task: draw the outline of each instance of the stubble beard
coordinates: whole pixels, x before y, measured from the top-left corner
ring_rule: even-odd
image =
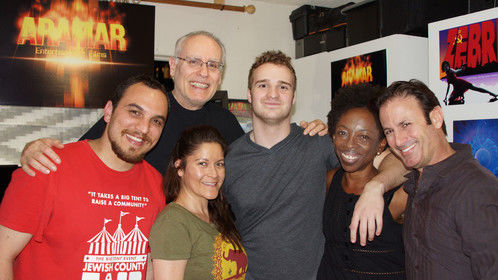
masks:
[[[141,162],[144,158],[146,154],[148,151],[143,152],[141,153],[137,153],[137,149],[132,147],[127,150],[124,149],[118,144],[119,143],[110,137],[109,138],[111,144],[111,148],[118,158],[126,162],[134,164]],[[144,138],[144,144],[150,142],[150,141],[146,135],[142,137]],[[120,134],[123,136],[128,132],[124,131]]]

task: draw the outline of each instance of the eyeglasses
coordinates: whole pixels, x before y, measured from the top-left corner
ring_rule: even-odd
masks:
[[[180,57],[176,57],[174,58],[179,59],[186,62],[190,67],[197,70],[201,68],[205,63],[206,65],[208,70],[211,71],[222,71],[224,64],[220,62],[214,61],[209,61],[205,62],[198,58],[189,58],[191,57],[184,58]]]

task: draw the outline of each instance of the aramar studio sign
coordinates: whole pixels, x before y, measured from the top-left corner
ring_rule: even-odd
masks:
[[[20,30],[17,45],[23,45],[28,43],[37,46],[49,46],[53,47],[66,46],[67,48],[80,49],[90,48],[97,49],[101,46],[107,50],[113,50],[126,51],[125,27],[119,23],[110,23],[110,21],[103,21],[106,19],[99,19],[102,21],[95,21],[91,18],[83,19],[75,15],[69,19],[57,13],[57,11],[49,12],[45,16],[39,17],[25,16],[21,18]],[[119,19],[114,20],[119,22]]]
[[[0,72],[0,83],[5,83],[6,89],[0,95],[0,104],[9,105],[84,107],[101,107],[118,82],[134,74],[143,73],[152,74],[154,34],[154,7],[142,5],[122,4],[107,2],[77,0],[29,1],[24,0],[19,2],[6,2],[7,17],[0,20],[3,26],[12,26],[6,29],[4,38],[16,38],[8,43],[2,43],[0,61],[0,66],[4,66]],[[29,79],[28,85],[9,83],[20,77]],[[31,82],[39,85],[35,88],[28,86]],[[36,90],[36,94],[29,93]]]
[[[359,84],[368,83],[375,85],[379,85],[386,86],[387,81],[386,50],[382,50],[378,51],[354,56],[348,58],[331,62],[331,87],[332,91],[331,96],[333,97],[338,89],[342,87],[350,86]]]

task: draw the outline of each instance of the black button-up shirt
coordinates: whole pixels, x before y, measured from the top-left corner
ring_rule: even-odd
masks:
[[[406,256],[406,273],[408,279],[498,279],[498,179],[474,159],[469,145],[451,144],[456,153],[444,160],[434,165],[425,167],[420,178],[417,170],[407,175],[409,179],[404,187],[409,196],[405,217],[404,229],[403,233]]]

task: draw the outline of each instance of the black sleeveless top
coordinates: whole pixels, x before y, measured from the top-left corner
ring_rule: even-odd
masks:
[[[323,231],[326,239],[324,252],[318,272],[317,279],[321,280],[328,279],[405,279],[404,256],[404,250],[402,236],[402,226],[394,221],[388,207],[395,191],[401,187],[398,187],[384,194],[383,228],[380,236],[376,236],[372,242],[368,241],[366,246],[361,246],[358,241],[354,244],[350,242],[350,232],[349,227],[355,205],[360,196],[344,192],[341,184],[344,173],[344,169],[339,169],[334,176],[325,202],[323,220]]]

